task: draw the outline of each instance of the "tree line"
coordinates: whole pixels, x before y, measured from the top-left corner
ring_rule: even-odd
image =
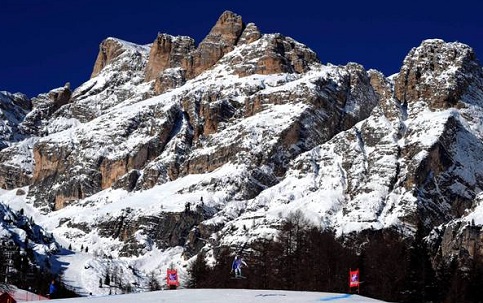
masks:
[[[61,276],[56,274],[52,273],[51,265],[47,257],[42,264],[35,264],[35,258],[33,250],[25,242],[26,249],[22,250],[12,241],[8,239],[0,239],[0,284],[3,284],[3,287],[8,287],[8,285],[14,285],[21,289],[27,290],[33,293],[45,296],[49,293],[49,285],[54,280],[57,286],[57,298],[66,298],[79,296],[75,292],[67,288],[63,282]]]
[[[444,302],[483,302],[483,293],[479,289],[483,283],[483,259],[479,256],[463,267],[456,259],[441,261],[437,265],[433,265],[424,238],[423,228],[419,228],[413,238],[409,239],[395,230],[373,230],[337,238],[333,230],[322,230],[311,225],[300,211],[290,215],[279,228],[276,240],[259,239],[246,248],[242,254],[249,267],[243,268],[244,280],[233,280],[230,273],[231,263],[235,252],[230,248],[221,249],[215,254],[216,263],[210,267],[207,263],[205,254],[202,250],[190,265],[188,287],[197,288],[236,288],[271,289],[346,293],[351,291],[348,286],[349,270],[359,268],[361,277],[360,294],[366,296],[392,302]]]

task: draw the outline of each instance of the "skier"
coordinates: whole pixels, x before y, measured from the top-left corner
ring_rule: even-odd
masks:
[[[232,263],[232,268],[231,272],[235,272],[235,278],[239,278],[243,277],[241,274],[241,269],[242,265],[247,266],[247,263],[243,260],[241,256],[236,255]]]
[[[54,299],[57,298],[57,289],[56,285],[55,280],[52,280],[49,286],[49,292],[48,296],[50,299]]]

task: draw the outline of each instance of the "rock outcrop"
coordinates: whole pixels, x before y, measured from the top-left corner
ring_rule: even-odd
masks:
[[[481,68],[474,52],[470,47],[461,43],[446,43],[441,40],[425,40],[418,48],[413,48],[404,60],[403,65],[395,80],[395,85],[394,89],[396,98],[402,102],[412,103],[424,99],[432,109],[442,109],[457,106],[460,101],[462,96],[466,93],[474,77],[481,78],[482,74]]]
[[[115,106],[122,102],[137,102],[148,98],[154,95],[151,85],[144,83],[144,77],[150,45],[138,45],[118,39],[112,38],[107,38],[101,43],[100,50],[96,66],[103,66],[99,71],[99,67],[95,67],[92,78],[74,90],[71,94],[70,102],[66,105],[58,109],[46,127],[46,131],[50,134],[62,131],[90,121],[105,113]],[[102,60],[104,52],[106,55],[106,59]]]
[[[24,133],[22,135],[21,124],[25,117],[31,109],[32,106],[31,101],[27,96],[19,93],[13,94],[6,92],[0,91],[0,151],[6,148],[12,143],[17,142],[25,138]]]
[[[27,115],[21,125],[22,131],[30,135],[41,136],[48,135],[53,129],[49,127],[58,110],[64,106],[69,104],[71,101],[72,92],[70,88],[70,84],[66,83],[63,87],[56,88],[45,94],[41,94],[33,98],[32,99],[32,110]]]
[[[240,16],[229,11],[225,11],[220,17],[209,33],[198,46],[196,50],[191,55],[186,67],[188,78],[193,78],[214,65],[222,57],[233,50],[245,26]]]
[[[187,59],[190,53],[195,50],[195,41],[191,38],[182,36],[178,37],[174,37],[168,34],[160,33],[153,43],[149,55],[149,60],[147,64],[145,80],[150,81],[159,77],[167,69],[181,68],[187,66]],[[175,88],[179,86],[171,86]],[[185,83],[180,83],[180,86]]]
[[[95,62],[91,77],[92,78],[96,77],[101,72],[103,68],[119,59],[121,55],[125,52],[126,48],[125,50],[123,43],[117,39],[107,38],[100,44],[99,48],[99,52]]]
[[[174,37],[167,34],[158,34],[150,50],[149,61],[146,70],[145,80],[148,81],[155,79],[155,90],[157,94],[161,93],[184,84],[185,80],[194,78],[195,77],[211,67],[221,58],[227,53],[233,50],[245,27],[241,17],[229,11],[225,11],[220,17],[215,25],[201,43],[196,48],[194,40],[188,37]],[[244,41],[249,41],[257,36],[251,27],[251,33]],[[177,79],[181,76],[181,80],[176,80],[171,80],[173,73],[170,69],[182,69],[173,76]]]

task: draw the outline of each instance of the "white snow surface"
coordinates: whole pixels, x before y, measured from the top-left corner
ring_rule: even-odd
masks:
[[[318,302],[351,303],[349,302],[368,303],[385,302],[353,294],[346,294],[315,292],[271,290],[233,289],[180,289],[176,290],[167,290],[134,294],[103,296],[95,296],[79,298],[56,300],[51,300],[48,302],[83,303],[81,302],[100,303],[130,303],[134,302],[153,303],[165,302],[174,303],[182,303],[186,302],[201,303],[224,303],[228,302],[233,303],[291,303]]]

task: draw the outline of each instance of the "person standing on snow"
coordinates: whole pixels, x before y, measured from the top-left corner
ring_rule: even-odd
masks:
[[[241,277],[241,269],[242,265],[247,266],[247,264],[240,256],[236,255],[235,258],[232,263],[232,268],[231,272],[235,271],[235,277]]]

